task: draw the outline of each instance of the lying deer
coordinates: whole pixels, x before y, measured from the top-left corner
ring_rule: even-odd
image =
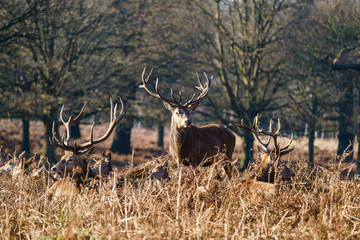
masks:
[[[56,135],[55,129],[53,124],[52,137],[49,139],[52,144],[65,150],[65,153],[57,164],[51,168],[51,172],[53,173],[55,178],[68,177],[72,177],[76,180],[78,187],[80,183],[86,181],[90,178],[103,177],[108,175],[112,169],[110,161],[111,155],[105,155],[103,152],[103,158],[96,162],[94,159],[90,159],[89,155],[93,149],[95,144],[97,144],[107,140],[117,125],[125,115],[127,107],[120,98],[121,106],[121,110],[119,115],[116,115],[117,109],[117,103],[114,108],[112,100],[110,98],[111,110],[111,119],[106,133],[101,138],[94,139],[93,133],[94,123],[92,126],[90,134],[90,141],[83,143],[79,145],[75,143],[71,146],[70,141],[71,136],[70,127],[80,120],[83,115],[86,108],[86,103],[84,104],[80,112],[77,117],[70,116],[67,122],[64,120],[63,115],[64,105],[62,108],[60,114],[60,119],[65,127],[66,136],[59,139]],[[65,183],[57,183],[62,186],[64,184],[70,184],[65,180],[61,180]]]
[[[198,127],[192,124],[190,117],[190,112],[196,109],[202,99],[207,96],[210,87],[211,81],[204,72],[207,83],[203,84],[197,75],[197,79],[199,84],[196,88],[202,92],[195,99],[195,93],[190,100],[182,104],[182,96],[180,91],[179,94],[179,98],[176,99],[171,88],[171,98],[164,97],[160,94],[158,86],[158,79],[156,79],[155,92],[151,91],[148,86],[152,71],[149,74],[145,80],[145,73],[146,69],[143,70],[142,77],[142,85],[139,87],[143,88],[151,95],[162,100],[165,107],[172,112],[169,146],[169,154],[180,164],[196,166],[200,165],[205,158],[213,157],[220,152],[225,151],[227,156],[228,160],[224,168],[229,178],[232,176],[232,167],[231,160],[235,145],[235,137],[233,133],[223,126],[216,124],[207,125]],[[209,165],[213,162],[208,160],[204,166]]]
[[[277,137],[280,135],[280,120],[278,119],[277,129],[274,129],[272,125],[272,120],[270,120],[270,124],[269,126],[270,132],[266,132],[258,127],[258,114],[254,119],[253,126],[251,127],[247,126],[242,119],[241,124],[237,124],[238,127],[243,129],[252,133],[254,137],[259,144],[259,151],[261,156],[261,160],[260,164],[256,167],[254,173],[247,179],[251,179],[255,177],[258,181],[274,183],[275,179],[279,176],[279,180],[290,180],[293,175],[294,177],[294,172],[288,168],[284,166],[284,163],[280,161],[280,157],[291,152],[294,150],[294,146],[290,146],[292,142],[293,138],[292,137],[286,146],[280,148]],[[259,137],[259,133],[270,137],[265,144]],[[271,149],[269,146],[271,139],[273,139],[274,144],[274,149]],[[282,168],[280,172],[278,172],[279,168]]]
[[[15,151],[11,159],[7,161],[8,162],[4,165],[0,167],[0,173],[2,173],[13,176],[16,176],[20,174],[24,171],[25,167],[26,160],[24,156],[25,155],[25,151],[23,151],[18,157]],[[11,157],[10,153],[9,156]]]
[[[280,121],[278,120],[277,130],[272,127],[272,122],[270,119],[270,127],[269,125],[270,132],[266,132],[258,127],[258,116],[255,116],[252,128],[248,126],[242,120],[241,124],[237,124],[238,127],[243,129],[252,133],[259,145],[259,150],[261,158],[261,162],[255,167],[254,172],[243,181],[243,183],[250,194],[250,200],[253,204],[262,201],[263,197],[267,198],[276,194],[279,187],[273,182],[290,180],[294,176],[294,172],[291,169],[287,168],[283,162],[281,162],[280,157],[293,151],[295,147],[291,146],[292,141],[292,137],[288,144],[281,148],[277,138],[280,134]],[[270,137],[265,144],[259,137],[259,133]],[[272,138],[274,143],[274,148],[270,148],[269,145]]]

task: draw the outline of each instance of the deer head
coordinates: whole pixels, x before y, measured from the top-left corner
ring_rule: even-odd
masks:
[[[50,143],[61,148],[65,150],[65,153],[57,164],[50,169],[54,174],[55,177],[66,176],[86,176],[89,172],[89,160],[88,156],[91,152],[94,147],[94,145],[102,142],[108,139],[115,127],[121,120],[124,116],[126,112],[127,106],[127,102],[124,106],[124,104],[120,97],[121,109],[119,115],[116,114],[117,110],[117,104],[114,105],[110,97],[111,110],[110,121],[107,131],[101,138],[94,139],[93,134],[94,122],[91,128],[90,137],[90,141],[83,143],[79,145],[75,143],[72,146],[70,143],[71,134],[70,129],[71,125],[72,125],[80,120],[84,113],[86,108],[86,102],[83,106],[79,114],[75,118],[71,115],[67,121],[64,120],[63,115],[64,105],[62,108],[60,114],[60,119],[65,127],[66,138],[64,135],[60,140],[56,135],[54,124],[53,123],[52,137],[49,139]]]
[[[112,170],[111,159],[111,153],[105,154],[104,150],[103,152],[102,150],[102,158],[98,159],[99,160],[91,159],[91,170],[95,176],[99,176],[100,178],[108,176]]]
[[[25,168],[27,167],[26,164],[26,160],[24,156],[25,155],[25,151],[24,151],[19,155],[17,157],[16,149],[12,157],[4,166],[0,167],[0,173],[4,173],[9,175],[16,176],[24,172]]]
[[[197,73],[197,78],[199,85],[195,87],[202,92],[195,99],[195,92],[191,99],[183,104],[182,103],[182,95],[180,91],[178,100],[174,95],[172,88],[171,91],[171,98],[167,98],[160,94],[158,86],[158,79],[156,79],[155,92],[151,91],[148,85],[153,70],[153,68],[145,79],[145,74],[146,68],[144,68],[142,75],[142,82],[143,84],[138,87],[144,88],[147,92],[153,96],[162,100],[165,107],[172,112],[172,125],[178,129],[183,129],[188,127],[191,125],[190,112],[196,109],[202,99],[208,94],[212,78],[209,79],[205,72],[204,75],[206,79],[206,83],[204,85],[200,80]]]
[[[163,165],[156,168],[150,176],[151,180],[152,180],[159,179],[157,180],[165,179],[169,179],[169,174],[167,170],[168,160],[163,164]],[[157,159],[157,165],[160,165],[160,163]]]
[[[278,118],[277,129],[273,128],[272,120],[270,120],[269,129],[269,133],[258,127],[258,114],[254,119],[253,126],[251,127],[247,126],[242,119],[240,124],[237,124],[238,127],[243,129],[252,133],[254,137],[259,144],[259,151],[262,159],[260,164],[256,167],[255,171],[255,175],[259,181],[270,182],[274,182],[276,172],[279,167],[283,167],[279,175],[281,180],[289,180],[295,174],[289,168],[285,167],[283,162],[281,162],[280,157],[284,155],[289,153],[294,150],[294,146],[291,145],[293,138],[292,136],[290,140],[284,147],[280,147],[277,139],[280,134],[281,124],[280,126],[280,121]],[[269,136],[268,141],[265,143],[259,138],[259,134]],[[272,138],[274,147],[273,149],[268,146]]]

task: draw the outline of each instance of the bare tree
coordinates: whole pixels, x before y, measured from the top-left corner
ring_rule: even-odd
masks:
[[[284,69],[286,59],[279,51],[280,47],[283,42],[282,35],[285,26],[290,22],[293,11],[292,6],[288,1],[281,0],[269,1],[212,1],[196,1],[196,7],[200,8],[202,13],[213,26],[209,40],[209,48],[205,58],[220,80],[219,86],[223,89],[222,101],[217,99],[210,101],[217,117],[236,132],[236,128],[233,124],[234,119],[243,119],[248,124],[259,113],[267,113],[279,109],[285,105],[280,100],[282,96],[281,91],[284,81],[281,75]],[[244,149],[246,156],[242,164],[243,168],[247,166],[252,157],[253,137],[250,132],[242,132],[245,142]]]
[[[80,1],[50,1],[44,0],[35,5],[31,18],[20,23],[22,36],[16,48],[10,53],[4,53],[1,58],[2,64],[14,67],[7,67],[4,75],[10,71],[14,73],[7,76],[7,80],[15,87],[19,85],[16,81],[24,82],[18,92],[17,97],[11,90],[8,95],[18,103],[17,113],[28,114],[31,118],[40,119],[44,124],[46,130],[45,137],[46,153],[50,161],[55,161],[54,149],[47,139],[51,134],[52,122],[57,119],[57,114],[61,105],[67,102],[81,102],[80,98],[86,98],[90,96],[100,101],[107,98],[110,93],[102,90],[110,85],[108,80],[117,76],[112,69],[114,65],[109,59],[114,59],[113,51],[108,48],[111,34],[111,26],[106,25],[106,21],[111,22],[107,14],[112,7],[110,2],[86,0]],[[22,99],[28,100],[24,105]],[[11,115],[16,113],[11,111]]]

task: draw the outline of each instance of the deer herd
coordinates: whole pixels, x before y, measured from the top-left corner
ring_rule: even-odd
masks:
[[[212,80],[204,72],[205,84],[197,77],[199,94],[194,93],[190,99],[183,103],[181,92],[176,96],[171,88],[169,98],[160,93],[158,79],[156,79],[154,91],[150,88],[150,82],[152,71],[145,77],[146,69],[143,70],[142,77],[142,83],[139,87],[145,89],[151,96],[161,99],[164,105],[172,113],[169,140],[169,155],[176,165],[181,165],[196,167],[208,166],[219,160],[218,155],[222,152],[225,157],[221,158],[227,178],[231,179],[236,161],[232,160],[236,139],[234,134],[227,128],[218,124],[213,124],[201,126],[195,126],[190,119],[190,113],[196,109],[203,98],[208,95]],[[50,169],[49,174],[56,182],[48,189],[54,196],[67,195],[76,195],[81,191],[81,187],[91,179],[101,181],[109,176],[112,171],[111,154],[102,153],[102,158],[98,159],[91,157],[91,153],[96,144],[103,142],[109,138],[118,123],[125,117],[127,106],[119,97],[121,109],[117,115],[117,106],[110,98],[110,121],[106,133],[98,138],[94,138],[94,123],[90,132],[90,140],[81,144],[71,143],[71,126],[80,121],[84,115],[87,104],[84,104],[79,114],[75,117],[71,116],[66,122],[63,117],[64,107],[63,105],[60,112],[60,119],[65,128],[64,136],[59,137],[55,130],[55,122],[53,126],[52,135],[49,140],[51,144],[64,150],[64,154],[58,162]],[[259,117],[255,116],[252,127],[247,125],[242,121],[237,126],[238,128],[252,133],[259,146],[259,151],[261,158],[260,162],[243,182],[248,185],[254,182],[262,182],[272,184],[281,181],[288,181],[294,176],[294,172],[285,165],[280,159],[283,155],[293,152],[292,139],[282,148],[279,143],[280,129],[280,120],[278,120],[277,128],[273,128],[273,124],[270,119],[269,131],[265,131],[259,127]],[[10,174],[16,173],[25,168],[23,155],[15,156],[5,165],[0,168],[0,172]],[[167,167],[168,161],[158,168],[150,175],[151,179],[168,179]],[[269,137],[266,143],[261,139],[260,135]]]

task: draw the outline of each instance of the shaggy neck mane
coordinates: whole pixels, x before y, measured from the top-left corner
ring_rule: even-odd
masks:
[[[189,145],[191,138],[189,138],[189,132],[190,128],[178,129],[180,128],[172,127],[170,133],[170,146],[177,152],[178,156],[181,156],[181,153],[184,147],[187,147],[184,145]]]

